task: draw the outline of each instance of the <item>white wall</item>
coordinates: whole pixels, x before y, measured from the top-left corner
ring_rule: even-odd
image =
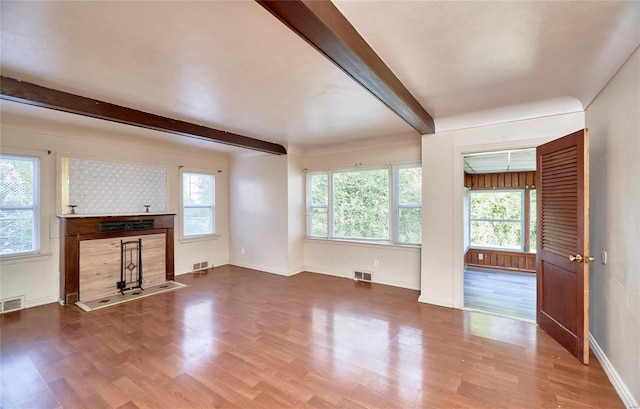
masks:
[[[422,136],[423,199],[423,233],[421,275],[421,292],[419,301],[443,306],[460,308],[463,304],[462,294],[463,248],[463,167],[462,156],[468,153],[533,147],[545,142],[568,134],[584,127],[584,112],[566,114],[474,128],[439,133]]]
[[[640,51],[638,49],[603,90],[586,111],[586,124],[590,131],[590,248],[597,261],[590,266],[590,327],[592,336],[609,360],[635,400],[634,405],[640,403],[640,270],[636,261],[640,253]],[[607,265],[601,263],[601,251],[609,253]]]
[[[59,297],[59,222],[55,215],[59,212],[56,203],[59,199],[58,157],[62,156],[162,166],[167,168],[168,211],[179,213],[179,165],[210,172],[216,174],[216,214],[217,238],[195,242],[179,242],[180,219],[176,216],[175,268],[176,274],[191,272],[193,263],[207,260],[214,265],[228,264],[229,228],[228,218],[229,206],[228,160],[225,155],[164,142],[137,139],[119,134],[76,128],[67,123],[58,127],[49,123],[45,126],[34,121],[18,129],[7,116],[3,115],[2,136],[0,143],[0,151],[7,153],[18,151],[42,154],[45,160],[45,183],[41,208],[46,222],[42,227],[45,239],[42,244],[44,254],[38,257],[2,260],[0,272],[0,299],[24,295],[26,308],[57,301]]]
[[[308,239],[305,243],[305,270],[312,272],[348,278],[353,278],[354,270],[369,272],[373,272],[373,282],[416,290],[420,288],[420,249],[412,247],[367,244],[350,242],[337,242],[333,241]],[[379,266],[374,268],[373,259],[379,260]]]
[[[354,270],[372,272],[374,282],[412,289],[420,289],[420,249],[415,247],[359,243],[314,239],[306,239],[304,243],[304,260],[305,270],[318,273],[352,278]],[[388,163],[416,162],[420,161],[420,147],[418,143],[411,144],[332,154],[308,156],[304,160],[304,166],[308,169],[319,169],[353,167],[360,164],[364,166]],[[379,260],[379,266],[374,268],[374,260]]]
[[[230,264],[241,266],[283,275],[289,275],[289,228],[288,211],[289,207],[288,192],[288,155],[279,156],[267,154],[251,154],[231,158],[230,180],[231,186],[230,199],[231,209],[230,213],[231,225]]]
[[[288,158],[288,239],[289,244],[288,251],[289,261],[288,266],[289,276],[304,271],[304,239],[306,234],[305,221],[305,177],[303,161],[303,157],[289,153]]]

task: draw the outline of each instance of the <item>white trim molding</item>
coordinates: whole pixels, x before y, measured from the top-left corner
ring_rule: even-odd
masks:
[[[589,335],[589,340],[591,348],[618,394],[627,409],[640,409],[638,403],[622,379],[619,375],[610,361],[591,333]]]
[[[297,274],[297,273],[290,274],[289,271],[279,269],[275,269],[248,263],[244,263],[235,261],[230,261],[228,264],[235,266],[241,267],[258,271],[288,277]]]
[[[454,304],[450,302],[450,299],[446,298],[437,298],[439,299],[429,297],[421,294],[418,299],[418,302],[442,307],[451,308],[459,308],[454,305]]]

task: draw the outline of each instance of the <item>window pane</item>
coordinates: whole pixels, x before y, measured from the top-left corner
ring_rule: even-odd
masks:
[[[321,209],[313,208],[311,215],[310,236],[317,237],[327,237],[327,213],[326,209]]]
[[[214,217],[213,213],[215,197],[214,182],[214,175],[191,173],[183,173],[183,236],[210,235],[214,233]]]
[[[417,208],[401,208],[399,211],[399,224],[398,228],[399,232],[399,242],[416,244],[421,243],[421,234],[422,230],[421,228],[422,224],[421,213],[421,209]]]
[[[536,251],[537,247],[537,199],[536,190],[531,190],[530,193],[530,251]]]
[[[212,207],[206,207],[202,208],[184,208],[184,236],[201,235],[208,235],[213,234],[212,211]]]
[[[4,156],[0,158],[0,206],[34,206],[34,178],[36,162],[37,159],[12,157],[10,156]]]
[[[387,169],[362,171],[334,173],[333,182],[334,208],[334,236],[344,238],[389,239],[389,173]]]
[[[522,191],[514,191],[512,192],[471,192],[471,219],[511,220],[521,220],[522,206]]]
[[[403,205],[408,204],[421,204],[422,200],[422,171],[421,167],[412,167],[410,168],[401,168],[398,170],[399,176],[399,204]]]
[[[471,246],[491,247],[513,249],[521,249],[522,245],[521,240],[521,222],[498,222],[476,221],[471,221]]]
[[[310,175],[311,197],[311,205],[328,205],[328,173],[323,173],[321,174],[314,174]]]
[[[213,183],[214,178],[212,175],[188,173],[183,173],[183,205],[213,205],[214,192]]]
[[[34,227],[35,223],[33,210],[29,209],[27,210],[0,210],[0,254],[10,254],[26,252],[30,252],[36,250],[34,243]]]

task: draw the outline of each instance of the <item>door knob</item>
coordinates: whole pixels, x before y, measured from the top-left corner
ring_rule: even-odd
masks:
[[[592,256],[588,256],[584,257],[579,254],[575,255],[569,255],[569,260],[572,261],[582,262],[584,261],[588,263],[596,261],[594,260],[596,259]]]

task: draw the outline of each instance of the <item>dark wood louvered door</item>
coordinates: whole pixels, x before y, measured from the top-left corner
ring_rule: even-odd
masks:
[[[589,355],[588,335],[589,328],[589,218],[588,131],[585,129],[537,147],[537,182],[538,228],[537,271],[538,275],[537,302],[537,319],[539,326],[584,363],[588,365]]]

